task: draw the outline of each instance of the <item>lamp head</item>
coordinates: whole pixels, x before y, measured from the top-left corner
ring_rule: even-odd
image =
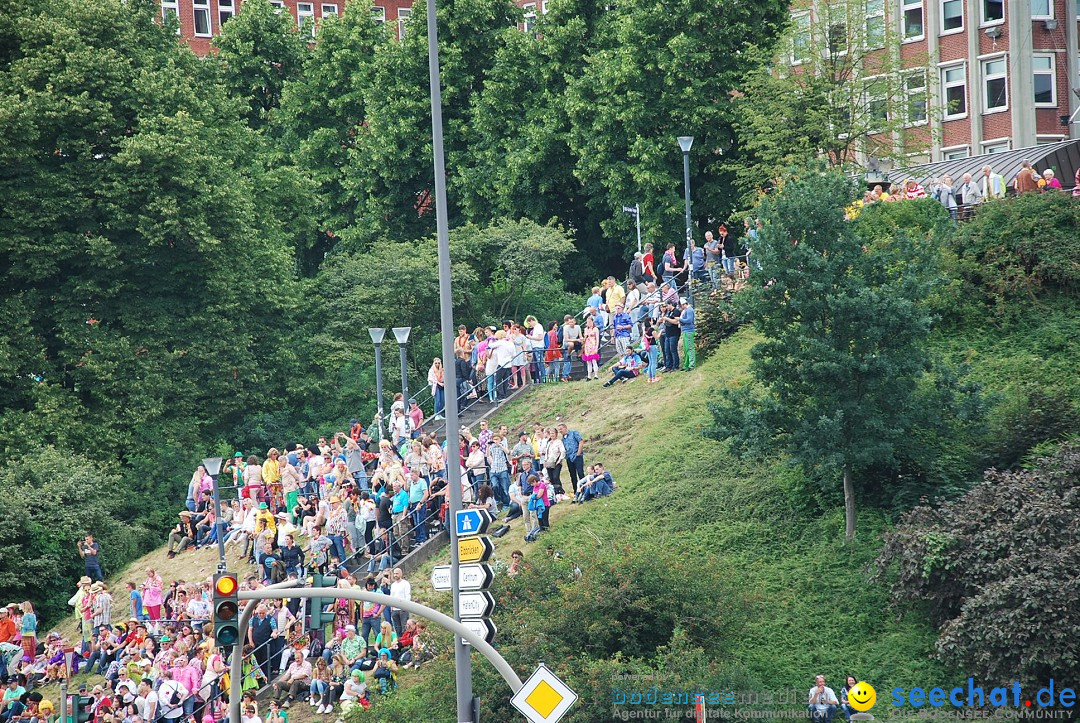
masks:
[[[681,150],[685,153],[689,153],[691,149],[694,140],[694,136],[679,136],[678,140]]]
[[[382,343],[384,338],[386,329],[384,328],[369,328],[368,330],[372,341],[376,346]]]
[[[220,457],[214,457],[212,458],[205,458],[202,462],[208,474],[212,477],[216,477],[220,472],[223,459]]]
[[[398,343],[403,345],[407,343],[411,331],[411,327],[394,327],[392,330]]]

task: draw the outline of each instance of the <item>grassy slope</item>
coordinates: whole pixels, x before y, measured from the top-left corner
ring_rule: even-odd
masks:
[[[508,424],[512,431],[539,421],[549,426],[563,420],[585,436],[587,462],[603,461],[619,486],[614,496],[584,506],[558,505],[553,512],[552,531],[538,544],[524,546],[520,525],[496,543],[498,560],[508,560],[511,550],[523,547],[527,557],[541,555],[548,542],[580,564],[587,564],[591,550],[602,549],[616,539],[659,535],[686,558],[687,571],[657,570],[678,586],[681,575],[692,574],[693,561],[704,555],[714,559],[744,599],[736,607],[742,633],[731,645],[732,659],[723,663],[736,666],[765,690],[808,687],[814,673],[822,671],[838,682],[849,670],[873,683],[879,690],[944,678],[944,669],[929,659],[936,633],[915,614],[899,621],[887,610],[888,591],[868,582],[867,566],[877,551],[885,522],[881,514],[863,510],[856,544],[843,547],[843,513],[839,508],[822,519],[808,518],[798,511],[787,488],[797,471],[775,464],[757,465],[734,460],[723,445],[702,438],[701,431],[712,421],[705,405],[720,386],[745,375],[755,334],[744,330],[726,343],[696,373],[665,375],[661,384],[649,385],[641,380],[606,390],[594,383],[577,383],[542,389],[502,410],[496,421]],[[414,578],[414,596],[445,610],[450,608],[449,595],[432,593],[426,579],[433,564],[447,562],[445,555],[422,568]],[[500,626],[513,624],[509,611],[498,611],[495,620]],[[446,678],[444,670],[427,672],[428,676]]]

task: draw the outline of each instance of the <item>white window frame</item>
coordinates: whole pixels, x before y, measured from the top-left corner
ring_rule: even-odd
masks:
[[[399,41],[405,38],[405,26],[406,22],[411,15],[411,8],[399,8],[397,12],[397,30]]]
[[[939,36],[944,36],[961,33],[965,30],[965,4],[964,0],[939,0],[939,15],[941,23],[941,27],[939,31]],[[959,28],[945,29],[945,5],[949,2],[958,2],[961,10],[960,16],[961,22]]]
[[[1009,111],[1009,96],[1008,60],[1006,54],[998,54],[990,56],[979,56],[979,81],[982,85],[983,113],[988,114]],[[1004,80],[1004,93],[1005,101],[1004,105],[991,108],[988,104],[991,96],[987,91],[987,83],[992,80]],[[986,66],[990,63],[1002,62],[1003,72],[987,75]]]
[[[868,0],[865,7],[866,13],[863,30],[864,32],[864,47],[868,49],[884,48],[886,39],[885,6],[885,0]],[[872,34],[870,28],[870,24],[872,20],[877,20],[880,24],[880,42],[871,42]],[[880,3],[880,10],[876,9],[872,10],[869,6],[871,2]]]
[[[792,21],[794,29],[790,59],[791,59],[791,65],[796,66],[808,61],[811,55],[813,43],[812,34],[812,22],[810,10],[792,14]],[[805,57],[799,57],[796,50],[800,47],[799,38],[805,33]],[[805,29],[801,26],[805,20]]]
[[[339,6],[334,3],[322,3],[320,7],[320,14],[322,18],[333,17],[339,16]]]
[[[1032,57],[1033,91],[1034,91],[1034,76],[1039,75],[1049,75],[1052,102],[1034,102],[1034,95],[1033,100],[1035,107],[1048,108],[1056,108],[1058,104],[1056,76],[1056,58],[1055,54],[1049,53],[1035,53]],[[1049,69],[1035,69],[1035,61],[1038,59],[1047,59],[1051,62]]]
[[[929,84],[928,74],[925,69],[920,69],[913,72],[904,73],[902,77],[903,84],[904,110],[905,124],[910,127],[925,125],[929,122],[930,103]],[[923,117],[918,120],[913,120],[909,117],[913,96],[921,94],[923,98]],[[917,77],[921,77],[923,81],[922,87],[912,91],[908,86],[908,80]]]
[[[1011,139],[1008,137],[986,140],[981,143],[981,155],[1004,153],[1012,150],[1011,145]]]
[[[213,37],[213,25],[211,13],[210,0],[192,0],[192,9],[193,33],[194,37]],[[198,18],[200,14],[204,17],[207,29],[206,32],[198,32]]]
[[[296,17],[298,29],[302,35],[306,33],[311,37],[315,37],[315,2],[298,2],[296,6],[297,17]]]
[[[870,107],[872,103],[877,102],[884,103],[885,110],[883,123],[887,125],[890,119],[888,83],[888,78],[883,75],[877,75],[875,76],[869,76],[863,80],[863,100],[868,118],[870,114]],[[869,124],[874,121],[868,120],[868,129],[867,133],[873,134],[882,132],[882,128],[875,128]],[[880,94],[871,94],[874,84],[881,84],[884,91]]]
[[[173,14],[179,22],[180,13],[178,0],[161,0],[161,12],[163,24],[167,19],[169,13]],[[181,33],[179,26],[175,34],[180,35]]]
[[[926,14],[923,0],[900,0],[900,14],[901,34],[902,42],[906,43],[919,41],[925,39],[926,35]],[[909,36],[907,30],[906,13],[918,9],[920,16],[920,25],[921,33]]]
[[[522,4],[522,8],[524,12],[524,17],[523,28],[524,32],[528,33],[532,32],[533,28],[535,27],[537,15],[537,3],[535,2]]]
[[[232,19],[235,15],[236,9],[236,0],[218,0],[218,8],[219,30],[227,21]]]
[[[281,14],[285,8],[284,0],[269,0],[270,4],[275,8],[275,14]]]
[[[546,15],[548,11],[548,7],[547,0],[540,0],[540,10],[541,14]]]
[[[942,112],[942,120],[954,120],[966,118],[969,112],[969,95],[967,91],[968,80],[967,63],[963,61],[957,63],[944,64],[939,67],[940,91],[940,97]],[[948,88],[963,87],[964,107],[962,111],[950,111],[948,104]],[[947,75],[950,70],[961,70],[961,81],[947,81]]]
[[[373,6],[371,9],[372,15],[376,22],[382,23],[386,23],[386,8],[382,6]]]
[[[1045,1],[1048,8],[1048,14],[1040,14],[1036,12],[1034,7],[1031,8],[1031,16],[1032,20],[1046,20],[1054,18],[1055,4],[1054,0],[1042,0]],[[1032,4],[1037,0],[1031,0]]]
[[[955,146],[940,148],[941,157],[941,161],[958,160],[970,157],[970,146],[966,144]]]
[[[1005,22],[1004,17],[1004,11],[1006,3],[1006,0],[1000,0],[1003,10],[1001,19],[991,20],[986,20],[986,11],[987,7],[986,3],[990,0],[979,0],[980,12],[980,27],[987,27],[1002,24]]]
[[[1036,137],[1036,145],[1050,145],[1062,142],[1068,140],[1067,136],[1059,135],[1052,135],[1038,134]]]

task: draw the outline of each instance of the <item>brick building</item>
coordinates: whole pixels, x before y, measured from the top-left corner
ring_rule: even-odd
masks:
[[[958,159],[1080,138],[1080,125],[1063,123],[1080,109],[1078,49],[1078,24],[1080,20],[1080,0],[861,0],[858,7],[865,17],[850,21],[863,24],[861,38],[878,40],[883,53],[896,48],[905,78],[919,78],[916,92],[927,94],[933,112],[923,114],[920,121],[927,129],[926,151],[907,160],[915,163]],[[810,48],[811,33],[833,30],[818,27],[836,4],[825,0],[812,0],[793,4],[794,48]],[[908,75],[908,71],[924,69],[925,73]]]
[[[198,55],[209,54],[212,38],[220,33],[221,27],[239,11],[243,0],[159,0],[163,15],[173,14],[179,18],[180,34]],[[290,14],[304,33],[309,33],[314,37],[318,23],[322,18],[342,13],[347,0],[271,0],[271,4]],[[375,0],[373,14],[382,22],[394,23],[399,37],[405,30],[404,22],[412,14],[412,0]]]

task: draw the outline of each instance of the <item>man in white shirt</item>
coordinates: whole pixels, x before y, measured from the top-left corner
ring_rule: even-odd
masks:
[[[981,202],[983,197],[978,185],[972,179],[971,173],[965,173],[962,178],[962,182],[958,190],[957,194],[963,207],[963,213],[965,218],[970,217],[972,213],[972,207]]]
[[[983,176],[980,180],[980,190],[985,201],[991,198],[1003,198],[1006,193],[1004,178],[998,174],[993,173],[991,166],[987,165],[982,168]]]
[[[393,598],[411,601],[411,583],[403,577],[403,573],[401,568],[394,568],[392,575],[392,582],[390,588],[390,596]],[[409,613],[405,610],[392,607],[391,612],[392,623],[396,632],[400,636],[404,630],[409,618]]]
[[[182,683],[173,679],[173,670],[166,670],[163,674],[167,679],[159,686],[158,697],[161,702],[162,717],[167,720],[174,721],[180,719],[184,714],[183,701],[191,694]]]
[[[831,723],[837,710],[838,700],[833,690],[825,685],[825,676],[818,674],[816,678],[815,685],[810,689],[808,697],[808,711],[811,719],[817,723]]]
[[[157,718],[159,703],[158,695],[153,689],[148,679],[143,679],[138,686],[138,695],[134,701],[140,716],[147,721],[155,721]]]

